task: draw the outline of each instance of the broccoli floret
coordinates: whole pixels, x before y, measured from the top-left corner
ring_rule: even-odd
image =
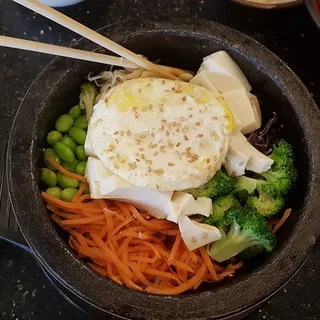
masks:
[[[263,246],[256,245],[248,248],[239,253],[238,257],[242,260],[249,260],[258,256],[262,254],[265,250]]]
[[[246,205],[247,207],[255,210],[261,215],[267,217],[271,216],[279,212],[283,209],[285,202],[284,198],[282,197],[274,197],[271,195],[263,191],[260,191],[258,196],[254,196],[252,195],[247,198]]]
[[[246,190],[248,194],[252,194],[256,190],[265,192],[276,197],[281,197],[286,195],[290,190],[292,186],[295,181],[297,176],[296,171],[294,164],[294,156],[292,148],[290,144],[282,140],[278,143],[278,146],[274,147],[274,150],[270,156],[270,158],[274,160],[274,162],[270,170],[264,173],[260,173],[260,177],[256,178],[251,178],[243,176],[237,179],[235,186],[234,192],[239,192]]]
[[[261,173],[261,176],[265,178],[268,183],[267,183],[262,186],[264,191],[269,193],[275,196],[285,195],[289,192],[293,185],[296,180],[297,174],[296,169],[294,165],[294,155],[292,147],[290,144],[283,140],[281,140],[278,145],[274,149],[270,157],[274,162],[270,170],[264,173]]]
[[[222,223],[225,225],[230,225],[230,230],[226,233],[222,230],[220,230],[222,234],[222,238],[212,244],[209,253],[212,258],[217,261],[220,262],[226,261],[232,257],[237,255],[244,250],[253,246],[262,246],[269,252],[273,250],[276,244],[275,236],[272,233],[271,229],[268,227],[267,222],[263,217],[254,211],[247,208],[237,207],[230,209],[226,212]]]
[[[233,177],[227,175],[224,171],[221,170],[217,171],[213,178],[210,180],[205,184],[197,188],[192,188],[185,191],[191,194],[196,198],[201,197],[206,197],[213,198],[224,195],[230,194],[233,190],[236,179]]]
[[[241,205],[240,204],[238,200],[236,199],[234,195],[230,194],[228,195],[222,196],[215,198],[212,202],[212,215],[203,219],[203,222],[210,225],[219,225],[219,222],[223,220],[224,215],[227,210],[233,207],[237,207]]]
[[[94,85],[90,83],[86,83],[81,86],[81,92],[79,98],[80,99],[79,104],[81,109],[85,109],[87,118],[88,119],[90,118],[93,112],[93,107],[95,103],[95,100],[98,94],[98,93]]]

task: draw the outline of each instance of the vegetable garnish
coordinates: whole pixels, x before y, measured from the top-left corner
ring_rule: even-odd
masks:
[[[132,205],[116,201],[96,200],[88,200],[70,203],[59,200],[43,191],[42,196],[49,203],[48,208],[52,213],[51,218],[71,235],[69,242],[71,246],[81,259],[90,259],[90,267],[100,274],[128,287],[156,294],[178,294],[196,288],[204,281],[219,281],[226,277],[231,277],[241,264],[230,264],[224,267],[212,261],[204,247],[190,252],[181,240],[181,236],[176,224],[168,221],[156,219],[145,212],[140,211]],[[75,199],[79,200],[80,190]],[[84,184],[79,188],[83,192]]]

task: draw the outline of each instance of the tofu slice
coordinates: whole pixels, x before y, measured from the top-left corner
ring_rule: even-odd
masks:
[[[168,215],[167,220],[173,221],[173,222],[177,223],[180,215],[184,215],[189,216],[199,214],[207,217],[211,214],[212,210],[212,202],[210,198],[200,197],[196,200],[194,198],[191,194],[182,191],[178,191],[173,194],[171,199],[174,210]]]
[[[112,172],[104,166],[102,162],[99,159],[91,157],[88,157],[86,169],[86,177],[89,183],[91,197],[95,199],[97,199],[102,198],[100,190],[99,181],[100,181],[111,176],[112,176]]]
[[[191,251],[206,245],[215,241],[221,238],[221,233],[216,227],[205,224],[200,223],[193,221],[185,215],[180,215],[178,222],[179,229],[181,233],[181,236],[188,249]]]
[[[219,91],[217,89],[210,80],[210,78],[209,71],[205,70],[203,70],[199,72],[188,82],[199,86],[200,86],[210,91],[211,91],[217,95],[220,95]]]
[[[273,163],[273,160],[263,154],[251,145],[247,140],[245,136],[240,133],[236,134],[231,137],[229,149],[225,161],[225,166],[228,173],[232,175],[239,176],[244,174],[244,169],[259,173],[268,171]]]
[[[229,55],[226,51],[218,51],[204,58],[201,66],[199,70],[199,74],[204,70],[209,71],[206,75],[208,79],[212,84],[220,93],[224,93],[230,91],[238,89],[244,89],[251,92],[252,87],[243,73],[235,62]]]
[[[244,134],[248,134],[260,128],[261,126],[261,115],[260,106],[257,97],[244,89],[238,89],[222,93],[225,101],[231,110],[238,125],[239,130]]]

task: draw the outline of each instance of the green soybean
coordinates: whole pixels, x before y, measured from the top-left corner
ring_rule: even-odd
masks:
[[[77,188],[79,185],[79,181],[75,179],[69,177],[65,175],[60,172],[57,172],[57,180],[58,184],[62,189],[71,188]]]
[[[74,121],[72,116],[68,114],[64,114],[59,117],[56,122],[55,125],[56,130],[60,131],[61,132],[67,132],[73,125]]]
[[[72,116],[74,120],[78,119],[81,115],[81,110],[79,105],[74,105],[76,106],[73,106],[70,110],[68,114]]]
[[[59,163],[60,165],[61,161],[54,149],[50,148],[47,148],[44,152],[44,161],[47,167],[52,170],[55,171],[56,169],[49,163],[47,159],[50,158]]]
[[[74,188],[68,188],[64,189],[61,193],[61,199],[64,201],[71,202],[76,194],[78,190]]]
[[[44,183],[50,187],[52,187],[56,186],[57,182],[57,175],[51,170],[47,168],[42,168],[41,171],[41,179]]]
[[[86,117],[86,115],[83,115],[81,116],[75,121],[74,126],[78,128],[86,130],[88,126],[88,121]]]
[[[78,145],[75,151],[76,156],[78,160],[83,161],[87,160],[87,158],[84,147],[83,145],[79,145],[79,147]]]
[[[55,150],[57,154],[61,159],[67,161],[65,162],[71,163],[75,160],[75,156],[72,150],[66,145],[61,142],[57,142],[54,147]]]
[[[78,167],[79,162],[76,158],[72,163],[69,163],[65,161],[62,161],[62,166],[66,169],[71,172],[75,172],[74,173],[76,172],[77,165]]]
[[[80,175],[84,176],[86,171],[86,161],[83,161],[79,163],[76,168],[76,173]]]
[[[66,135],[62,138],[61,142],[67,146],[74,152],[75,152],[77,145],[77,143],[70,137]]]
[[[84,145],[86,137],[86,131],[80,128],[72,127],[68,132],[69,136],[75,140],[78,144]]]
[[[62,192],[61,188],[57,187],[50,187],[52,188],[48,188],[46,191],[46,193],[47,193],[56,198],[61,199],[61,192]]]
[[[61,132],[54,130],[52,131],[50,131],[47,136],[47,141],[52,147],[58,142],[62,139],[62,136]]]

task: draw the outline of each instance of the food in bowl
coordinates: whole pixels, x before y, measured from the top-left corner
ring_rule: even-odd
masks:
[[[82,85],[79,104],[57,119],[54,130],[48,133],[47,140],[51,148],[44,149],[44,160],[47,167],[41,170],[42,181],[49,187],[42,195],[52,213],[52,219],[70,234],[69,243],[73,250],[97,272],[121,284],[151,293],[173,295],[198,288],[205,281],[218,281],[231,276],[248,260],[266,251],[271,252],[276,245],[275,233],[290,214],[289,208],[279,221],[278,216],[283,210],[286,198],[296,179],[293,150],[287,142],[280,140],[274,145],[268,136],[276,117],[272,118],[261,132],[261,113],[257,97],[250,93],[251,86],[242,71],[225,51],[219,51],[205,58],[196,75],[189,81],[163,79],[156,74],[142,69],[106,71],[95,77],[88,77],[91,82]]]

